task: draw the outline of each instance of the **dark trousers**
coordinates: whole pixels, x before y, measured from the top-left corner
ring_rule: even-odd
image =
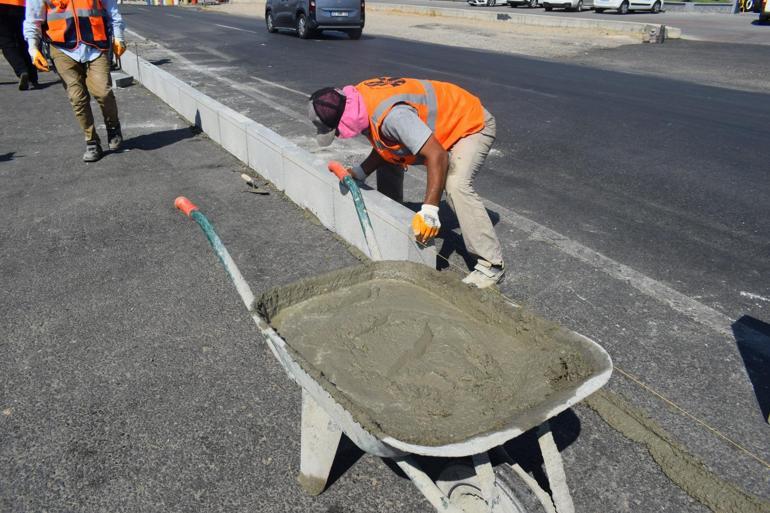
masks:
[[[25,15],[25,8],[21,7],[4,4],[0,4],[0,47],[5,58],[12,67],[18,78],[24,71],[29,74],[29,80],[33,83],[37,83],[38,79],[36,69],[33,65],[27,50],[27,45],[23,35],[23,22]]]

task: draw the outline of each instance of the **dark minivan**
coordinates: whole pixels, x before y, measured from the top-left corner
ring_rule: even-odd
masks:
[[[365,0],[267,0],[265,14],[267,30],[272,33],[280,29],[294,29],[300,38],[306,39],[314,36],[323,30],[334,30],[346,32],[351,39],[360,39],[365,21]]]

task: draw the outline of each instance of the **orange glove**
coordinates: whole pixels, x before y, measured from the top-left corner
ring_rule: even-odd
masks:
[[[32,55],[32,60],[33,64],[37,69],[41,71],[46,72],[50,71],[48,64],[45,58],[39,50],[34,50],[34,55]]]
[[[119,58],[122,56],[126,49],[126,45],[124,41],[116,39],[113,39],[112,47],[113,49],[114,54]]]
[[[438,234],[441,225],[440,224],[438,213],[438,206],[427,204],[423,204],[420,212],[416,213],[412,220],[412,229],[417,241],[423,244],[427,244],[431,240]]]

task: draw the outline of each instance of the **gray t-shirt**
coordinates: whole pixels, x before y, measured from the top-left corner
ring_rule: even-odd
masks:
[[[401,144],[407,148],[413,155],[417,155],[432,133],[431,129],[421,120],[416,110],[408,104],[397,104],[390,111],[382,122],[380,130],[381,135],[385,138]]]

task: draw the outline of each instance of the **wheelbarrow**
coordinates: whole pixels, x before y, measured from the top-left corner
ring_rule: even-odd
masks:
[[[206,217],[188,199],[179,197],[176,206],[199,224],[226,270],[269,348],[288,374],[302,389],[300,483],[309,494],[317,495],[325,489],[336,453],[343,433],[365,453],[392,459],[437,511],[449,513],[572,513],[574,509],[561,458],[549,427],[549,420],[602,387],[608,380],[612,371],[612,363],[606,351],[588,338],[563,328],[553,329],[549,334],[584,363],[584,373],[549,392],[539,401],[511,411],[501,410],[506,415],[493,420],[472,419],[461,428],[441,431],[442,416],[429,425],[439,433],[427,441],[390,429],[387,414],[373,412],[337,379],[321,368],[305,353],[283,338],[272,324],[282,313],[316,297],[379,281],[408,286],[439,298],[488,323],[502,323],[502,328],[516,330],[503,319],[520,317],[521,309],[496,293],[470,288],[452,276],[410,262],[377,262],[337,271],[267,292],[257,299]],[[546,490],[509,455],[503,445],[535,427],[550,492]],[[426,460],[439,463],[438,469],[424,469],[420,462]],[[409,427],[409,415],[400,420]],[[453,298],[462,298],[463,303],[455,305]]]

